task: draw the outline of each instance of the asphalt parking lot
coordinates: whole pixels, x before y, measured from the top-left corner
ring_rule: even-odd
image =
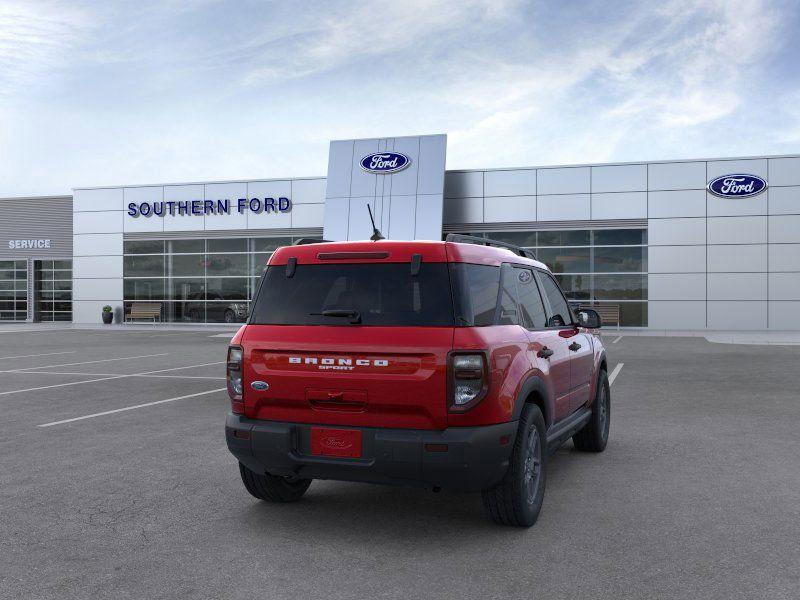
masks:
[[[713,344],[699,338],[606,337],[611,369],[618,367],[612,389],[612,427],[608,451],[599,455],[579,454],[569,443],[552,458],[544,508],[538,524],[530,530],[500,528],[484,519],[479,496],[334,482],[315,482],[302,501],[281,507],[258,502],[243,491],[235,462],[225,447],[223,424],[229,401],[224,391],[223,364],[227,340],[204,331],[62,329],[0,332],[0,598],[585,598],[800,598],[800,402],[796,382],[800,346],[752,346]]]

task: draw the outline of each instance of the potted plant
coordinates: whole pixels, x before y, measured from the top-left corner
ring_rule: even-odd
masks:
[[[104,305],[102,312],[102,317],[103,323],[107,325],[112,323],[113,319],[113,312],[112,306],[108,305]]]

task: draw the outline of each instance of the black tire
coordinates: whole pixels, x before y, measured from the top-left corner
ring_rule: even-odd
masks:
[[[271,475],[267,473],[263,474],[256,473],[239,463],[239,469],[244,486],[251,495],[261,500],[272,502],[294,502],[300,499],[309,487],[312,481],[311,479],[292,479]]]
[[[535,405],[529,404],[523,409],[508,470],[503,480],[497,486],[482,493],[484,508],[488,517],[498,524],[522,527],[530,527],[536,522],[542,507],[546,482],[547,443],[545,422],[540,409]]]
[[[581,451],[592,452],[602,452],[606,447],[608,439],[610,424],[610,387],[606,370],[601,370],[595,398],[593,403],[591,416],[587,424],[572,438],[575,448]]]

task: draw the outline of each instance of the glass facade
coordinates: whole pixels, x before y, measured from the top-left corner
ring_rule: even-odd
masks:
[[[273,237],[269,238],[247,238],[125,241],[123,258],[124,300],[126,315],[134,303],[153,302],[161,304],[161,320],[167,322],[185,322],[232,323],[245,321],[250,311],[250,305],[263,270],[273,251],[278,247],[292,244],[293,237]]]
[[[549,266],[570,301],[589,306],[597,304],[613,304],[619,306],[621,326],[647,327],[647,229],[626,229],[507,231],[477,233],[463,232],[478,237],[485,237],[518,245],[533,250],[538,259]]]
[[[42,322],[63,321],[72,321],[72,260],[36,260],[35,264],[36,294],[36,311],[37,319]]]
[[[27,260],[1,260],[0,265],[0,321],[25,321],[27,317],[27,289],[28,285],[27,274]]]

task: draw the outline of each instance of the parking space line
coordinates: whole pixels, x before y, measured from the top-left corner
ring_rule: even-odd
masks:
[[[19,372],[12,372],[9,374],[30,375],[57,375],[78,376],[107,377],[119,375],[123,375],[132,377],[155,378],[169,378],[192,379],[205,379],[212,380],[225,379],[225,375],[215,376],[198,376],[171,374],[167,375],[135,374],[105,373],[68,372],[58,371],[21,371]]]
[[[0,396],[49,389],[106,381],[132,377],[137,376],[154,374],[178,370],[219,364],[223,364],[225,361],[214,361],[216,362],[164,369],[138,373],[111,376],[74,382],[70,382],[17,390],[13,390],[0,392]]]
[[[614,368],[609,376],[609,386],[612,385],[624,365],[624,363],[618,363]]]
[[[610,343],[614,344],[618,343],[621,340],[623,336],[619,336]]]
[[[210,390],[152,402],[140,404],[102,412],[38,425],[42,428],[98,417],[116,413],[128,411],[155,405],[167,403],[179,400],[191,398],[214,393],[226,391],[227,388],[217,388],[219,389]]]
[[[36,357],[56,355],[71,354],[77,353],[77,351],[64,351],[60,352],[54,352],[37,354],[23,355],[10,356],[0,357],[0,360],[16,359],[21,358]]]
[[[4,371],[0,371],[0,373],[10,373],[24,371],[30,371],[36,369],[52,368],[57,367],[99,363],[104,362],[109,362],[125,360],[130,360],[140,358],[145,358],[163,356],[170,354],[168,353],[160,353],[158,354],[152,354],[117,358],[103,359],[71,363],[66,363],[51,365],[44,365]]]

